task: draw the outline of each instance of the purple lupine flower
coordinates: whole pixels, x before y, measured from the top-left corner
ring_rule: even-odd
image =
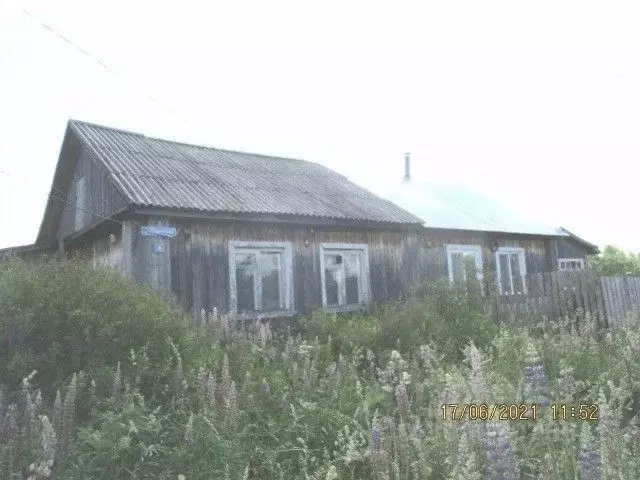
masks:
[[[548,378],[546,370],[538,355],[534,345],[530,343],[527,348],[526,357],[527,366],[524,367],[523,375],[524,377],[524,394],[526,403],[537,403],[543,406],[549,405],[548,386]]]
[[[548,391],[548,379],[544,365],[539,364],[534,366],[528,366],[524,368],[525,393],[525,397],[528,403],[537,403],[545,406],[549,404]]]
[[[602,470],[601,457],[599,451],[581,451],[580,464],[580,480],[598,480],[602,479]]]
[[[381,450],[382,446],[381,437],[381,431],[379,423],[377,416],[377,411],[373,419],[371,427],[370,436],[371,446],[373,451],[377,452]]]
[[[585,424],[582,428],[580,436],[581,449],[580,462],[580,480],[601,480],[603,476],[602,469],[601,455],[596,446],[597,444],[589,426]]]
[[[264,378],[263,379],[259,387],[259,390],[260,394],[266,397],[270,396],[270,389],[269,385]]]
[[[489,478],[492,480],[517,480],[519,477],[518,461],[514,450],[510,442],[508,427],[500,422],[494,422],[488,425],[484,443],[487,451],[487,455],[489,470]]]

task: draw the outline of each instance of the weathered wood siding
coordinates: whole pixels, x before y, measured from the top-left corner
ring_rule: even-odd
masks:
[[[487,310],[496,321],[532,325],[550,321],[569,321],[580,331],[593,328],[614,328],[622,326],[640,326],[640,277],[599,277],[593,271],[587,270],[565,271],[527,275],[528,295],[490,297],[485,300]]]
[[[229,310],[229,272],[228,243],[235,240],[254,241],[282,241],[291,243],[293,252],[293,278],[295,310],[305,314],[321,306],[322,300],[319,249],[321,243],[363,243],[368,245],[371,293],[374,299],[385,299],[399,296],[406,292],[408,287],[425,279],[426,270],[416,263],[419,258],[424,263],[436,264],[441,263],[440,252],[434,250],[429,253],[425,247],[426,243],[415,233],[357,230],[349,231],[287,226],[218,225],[186,224],[181,226],[181,233],[169,242],[171,289],[186,310],[198,312],[203,308],[209,310],[215,307],[223,313]]]
[[[133,277],[138,282],[149,283],[153,289],[163,294],[169,293],[171,289],[171,243],[168,238],[152,237],[145,237],[140,234],[140,230],[141,224],[135,222],[132,226],[132,242],[133,252],[132,256],[133,264]],[[166,222],[159,220],[151,220],[148,224],[163,224]]]
[[[108,178],[108,174],[95,158],[94,153],[83,146],[77,159],[73,176],[66,192],[65,203],[58,228],[57,237],[63,239],[78,231],[86,229],[104,221],[104,217],[109,217],[117,213],[126,207],[126,201]],[[77,180],[83,176],[85,177],[85,204],[77,205],[77,194],[76,190]],[[85,211],[83,216],[84,220],[80,228],[76,230],[76,205]],[[62,197],[63,193],[53,193],[57,196]]]
[[[93,266],[106,266],[122,271],[122,244],[120,236],[115,234],[104,237],[100,237],[92,242],[91,251],[91,257]]]
[[[302,226],[229,223],[206,224],[183,222],[173,219],[169,223],[180,230],[175,239],[156,239],[140,236],[140,226],[144,221],[130,223],[123,231],[130,230],[131,256],[129,274],[139,282],[150,283],[154,289],[165,292],[172,291],[187,311],[197,312],[216,308],[223,313],[229,310],[229,253],[228,246],[230,241],[258,241],[291,242],[293,252],[293,278],[295,310],[301,313],[308,313],[322,305],[322,298],[319,248],[321,243],[362,243],[368,245],[371,293],[373,300],[384,300],[404,295],[414,286],[429,279],[435,279],[448,276],[446,247],[448,243],[482,245],[484,268],[495,268],[495,256],[490,249],[491,239],[485,236],[453,232],[384,231],[380,230],[315,228]],[[548,239],[526,238],[503,238],[497,240],[499,246],[518,246],[524,248],[528,274],[549,271],[550,256]],[[153,253],[153,243],[162,244],[160,253]],[[168,219],[149,219],[149,223],[166,223]],[[123,271],[128,271],[127,262],[123,263]]]
[[[491,252],[491,244],[495,241],[498,247],[519,247],[524,250],[527,274],[547,272],[555,268],[554,256],[550,241],[542,237],[520,236],[516,235],[493,237],[480,233],[455,231],[439,231],[431,230],[426,233],[426,238],[430,241],[434,248],[440,250],[441,262],[437,265],[428,265],[429,270],[435,270],[429,273],[429,277],[448,275],[446,248],[446,244],[481,245],[484,269],[495,269],[495,253]]]
[[[560,239],[556,240],[557,244],[557,258],[578,258],[587,259],[587,253],[583,246],[582,246],[577,242],[571,239],[567,238],[568,239]]]
[[[79,258],[87,261],[93,266],[104,266],[112,268],[122,272],[123,266],[123,245],[121,233],[117,231],[113,231],[116,233],[105,233],[86,238],[80,245],[70,249],[65,253],[72,258]]]

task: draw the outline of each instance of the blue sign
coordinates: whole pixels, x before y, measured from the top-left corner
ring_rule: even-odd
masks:
[[[177,235],[177,230],[175,227],[161,226],[148,225],[141,227],[141,235],[145,237],[154,236],[167,237],[172,238]]]
[[[163,243],[159,242],[154,242],[153,247],[153,252],[157,254],[164,253],[164,247]]]

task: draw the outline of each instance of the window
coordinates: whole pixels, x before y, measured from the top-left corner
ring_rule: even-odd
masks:
[[[342,308],[356,306],[368,301],[370,297],[369,288],[369,265],[367,244],[320,244],[320,259],[323,307]]]
[[[450,281],[456,283],[464,283],[467,279],[467,274],[472,271],[478,280],[482,280],[482,256],[481,247],[477,245],[450,245],[446,245],[449,277]]]
[[[82,176],[77,179],[76,184],[76,191],[75,230],[77,231],[82,229],[85,225],[85,215],[87,207],[86,197],[85,178],[86,177]]]
[[[558,268],[560,271],[584,269],[584,259],[580,258],[558,258]]]
[[[290,243],[278,242],[241,242],[237,241],[229,243],[230,269],[230,310],[233,314],[251,317],[293,311],[292,262],[292,251]]]
[[[526,268],[523,248],[513,247],[500,247],[496,253],[496,267],[499,286],[501,294],[506,295],[522,294],[526,293],[526,286],[525,282]]]

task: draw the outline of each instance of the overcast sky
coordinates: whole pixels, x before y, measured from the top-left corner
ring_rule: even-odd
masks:
[[[322,2],[324,10],[304,8],[305,2],[228,2],[84,1],[5,0],[0,7],[0,248],[34,242],[39,227],[67,120],[74,118],[179,140],[241,150],[303,158],[322,163],[378,194],[387,194],[400,183],[403,173],[403,152],[412,151],[414,179],[462,183],[505,203],[533,220],[564,227],[601,246],[609,242],[631,251],[640,251],[638,159],[640,155],[640,11],[622,3],[603,2],[608,10],[600,10],[591,2],[536,2],[538,10],[518,10],[519,2],[441,2],[456,8],[428,7],[392,2],[390,11],[375,2]],[[44,22],[112,68],[110,72],[42,27]]]

